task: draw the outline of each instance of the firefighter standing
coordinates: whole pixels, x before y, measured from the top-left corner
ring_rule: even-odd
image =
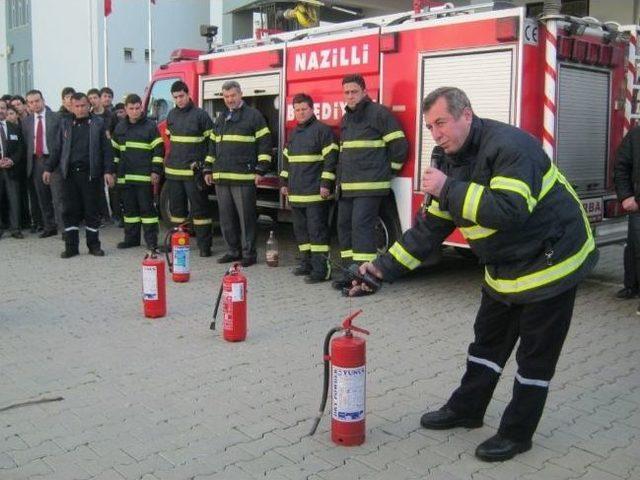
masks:
[[[164,173],[167,179],[167,185],[169,189],[170,217],[172,223],[177,225],[186,221],[188,214],[188,201],[191,208],[191,214],[201,257],[211,257],[212,227],[212,221],[208,205],[208,201],[206,192],[198,188],[194,170],[201,168],[207,154],[209,138],[212,131],[213,124],[208,114],[202,109],[195,106],[189,96],[187,85],[182,81],[175,81],[171,87],[171,93],[176,105],[169,113],[167,117],[167,134],[170,140],[170,151],[166,160]]]
[[[292,209],[293,227],[301,257],[300,265],[294,270],[294,275],[308,275],[304,280],[308,283],[316,283],[330,279],[331,272],[328,260],[330,231],[328,223],[329,209],[329,201],[334,182],[338,148],[331,128],[316,119],[313,110],[313,99],[305,94],[297,94],[293,99],[294,116],[298,123],[283,153],[283,169],[280,174],[282,184],[281,191],[287,196]]]
[[[242,259],[242,265],[247,267],[256,263],[257,257],[255,244],[257,229],[256,187],[261,177],[269,170],[271,161],[271,134],[261,113],[244,102],[240,85],[235,81],[227,81],[222,86],[222,93],[227,110],[221,113],[216,120],[212,136],[211,152],[205,163],[205,182],[209,185],[215,183],[219,210],[221,231],[228,250],[217,262],[226,263]]]
[[[518,367],[513,388],[513,396],[504,413],[497,434],[478,446],[476,456],[485,461],[502,461],[531,448],[531,439],[541,417],[553,374],[572,316],[577,285],[595,265],[598,255],[588,220],[572,187],[532,136],[512,126],[474,116],[467,96],[459,88],[443,87],[428,94],[423,103],[424,120],[435,141],[446,152],[442,169],[428,168],[423,178],[423,189],[434,197],[426,215],[382,256],[361,266],[360,270],[391,280],[417,267],[457,226],[485,268],[481,305],[474,324],[475,339],[469,347],[465,374],[459,387],[441,409],[422,415],[421,423],[426,429],[475,428],[482,426],[484,414],[505,364],[518,340],[519,344],[516,356]],[[352,292],[366,290],[363,286],[353,286]]]
[[[371,261],[376,257],[375,227],[381,203],[390,192],[391,178],[401,170],[409,147],[404,134],[395,118],[387,108],[374,102],[368,97],[364,79],[359,75],[348,75],[342,81],[344,98],[347,103],[341,125],[339,164],[338,234],[343,264]],[[333,282],[334,288],[342,289],[349,286],[348,280],[344,277]]]
[[[158,132],[156,122],[146,117],[143,112],[141,98],[135,94],[129,94],[125,101],[126,118],[119,121],[114,130],[112,138],[114,153],[114,161],[117,165],[118,179],[124,180],[121,190],[124,204],[124,240],[116,246],[121,249],[139,246],[142,225],[146,245],[151,249],[157,248],[159,220],[153,201],[153,185],[158,185],[163,171],[164,151],[163,141]]]

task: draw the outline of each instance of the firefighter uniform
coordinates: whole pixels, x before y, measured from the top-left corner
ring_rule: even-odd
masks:
[[[264,118],[260,112],[243,102],[237,109],[222,111],[216,120],[211,139],[211,151],[205,162],[204,173],[211,173],[216,189],[222,234],[228,249],[226,258],[243,258],[246,264],[256,263],[256,224],[257,220],[255,174],[263,175],[269,170],[271,163],[271,135]]]
[[[451,396],[446,406],[458,415],[480,424],[504,366],[519,337],[520,342],[516,356],[518,367],[511,401],[504,412],[498,433],[504,438],[518,442],[529,442],[541,417],[549,386],[571,319],[577,285],[595,265],[598,255],[588,220],[572,187],[531,136],[513,126],[473,116],[469,137],[455,155],[445,156],[442,169],[448,177],[438,199],[433,200],[425,216],[383,255],[373,262],[389,281],[419,265],[457,226],[485,268],[481,305],[474,324],[475,338],[469,347],[466,370],[459,387]]]
[[[117,165],[118,179],[123,181],[119,187],[122,194],[124,205],[124,217],[125,237],[122,246],[135,246],[140,245],[140,234],[142,225],[146,245],[150,248],[156,248],[157,244],[159,225],[158,215],[153,202],[153,188],[151,182],[151,174],[155,173],[159,175],[163,174],[164,148],[163,140],[158,132],[156,122],[143,116],[136,123],[131,123],[128,118],[120,120],[114,130],[111,141],[114,151],[114,161]]]
[[[353,109],[347,106],[341,124],[340,152],[339,157],[339,179],[340,197],[338,207],[338,233],[343,263],[371,261],[376,257],[375,227],[381,202],[390,192],[391,178],[401,170],[408,148],[406,138],[397,121],[388,109],[365,96]]]
[[[200,252],[208,256],[211,250],[212,222],[206,192],[198,188],[192,165],[202,166],[208,151],[209,138],[212,131],[213,123],[209,116],[204,110],[197,107],[190,101],[188,105],[181,109],[176,107],[171,110],[167,117],[167,132],[170,142],[170,152],[166,159],[164,172],[169,190],[170,204],[170,219],[172,223],[177,225],[186,221],[188,216],[188,203],[190,206],[192,219]]]
[[[282,185],[288,187],[288,199],[291,206],[294,232],[302,258],[301,264],[295,272],[299,274],[309,273],[314,281],[328,279],[331,273],[328,261],[330,229],[328,223],[330,201],[321,197],[320,188],[333,189],[337,159],[338,147],[331,128],[312,116],[307,122],[296,126],[286,147],[283,151],[283,168],[280,174]]]

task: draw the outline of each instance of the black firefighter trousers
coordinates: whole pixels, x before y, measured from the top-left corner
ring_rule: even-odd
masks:
[[[329,216],[329,202],[325,202],[315,203],[304,206],[292,206],[293,230],[303,262],[310,265],[311,269],[311,276],[320,279],[326,279],[330,274],[330,269],[328,260],[329,252],[329,247],[330,229],[328,224]]]
[[[364,196],[362,197],[340,197],[338,204],[338,218],[337,222],[338,236],[341,252],[341,258],[344,265],[353,262],[361,263],[374,260],[377,252],[376,245],[375,225],[378,219],[380,206],[385,196]]]
[[[173,224],[178,225],[185,222],[188,216],[188,206],[190,205],[192,219],[197,239],[198,248],[202,251],[207,251],[211,249],[212,237],[212,221],[206,192],[198,189],[196,182],[194,178],[190,178],[183,180],[167,179],[167,184],[169,189],[170,219]]]
[[[504,437],[516,441],[526,441],[531,439],[541,417],[546,400],[550,381],[553,377],[562,346],[568,332],[573,310],[576,291],[574,287],[556,296],[532,304],[508,305],[495,300],[483,290],[481,305],[474,324],[475,339],[469,346],[466,370],[459,387],[453,393],[447,403],[448,407],[458,414],[469,418],[482,419],[504,366],[519,338],[520,342],[516,354],[517,368],[511,400],[503,414],[498,432]]]
[[[103,177],[90,179],[88,170],[70,167],[67,176],[62,183],[63,221],[65,229],[65,241],[67,251],[77,251],[79,243],[79,229],[81,221],[84,220],[86,232],[86,244],[90,251],[100,249],[100,244],[98,231],[100,223],[100,200],[101,190],[104,184]]]
[[[144,239],[148,248],[156,248],[157,244],[159,225],[159,221],[156,209],[153,203],[153,188],[151,184],[135,183],[126,183],[120,190],[124,204],[124,213],[123,217],[124,223],[125,243],[132,245],[139,245],[140,241],[141,225],[144,232]]]

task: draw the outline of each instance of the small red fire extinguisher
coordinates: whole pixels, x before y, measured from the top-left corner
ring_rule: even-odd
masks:
[[[162,258],[158,257],[155,251],[150,251],[145,256],[142,263],[143,308],[145,317],[150,318],[157,318],[166,316],[166,292],[165,263]]]
[[[247,330],[247,278],[242,274],[242,270],[239,264],[235,263],[229,269],[223,277],[213,314],[213,320],[209,328],[215,330],[216,319],[220,303],[222,300],[223,320],[223,337],[226,341],[233,342],[238,342],[246,340]]]
[[[353,332],[369,335],[368,331],[352,325],[352,320],[363,311],[359,310],[344,319],[341,326],[332,328],[325,337],[323,353],[324,365],[324,374],[323,393],[319,412],[315,419],[310,434],[314,434],[323,415],[327,400],[329,389],[331,383],[331,438],[334,443],[346,446],[353,446],[362,444],[365,439],[366,368],[366,340],[360,336],[354,336]],[[342,336],[332,339],[333,334],[343,332]]]
[[[182,224],[168,231],[165,237],[165,251],[167,262],[169,269],[172,273],[172,278],[174,282],[188,282],[190,278],[190,246],[189,235],[186,224]]]

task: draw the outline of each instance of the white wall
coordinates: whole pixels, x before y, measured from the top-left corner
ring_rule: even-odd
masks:
[[[0,26],[4,26],[0,33],[0,95],[1,95],[8,91],[8,69],[6,51],[7,46],[6,39],[6,32],[4,27],[6,27],[6,20],[5,16],[6,8],[6,0],[0,0]]]

